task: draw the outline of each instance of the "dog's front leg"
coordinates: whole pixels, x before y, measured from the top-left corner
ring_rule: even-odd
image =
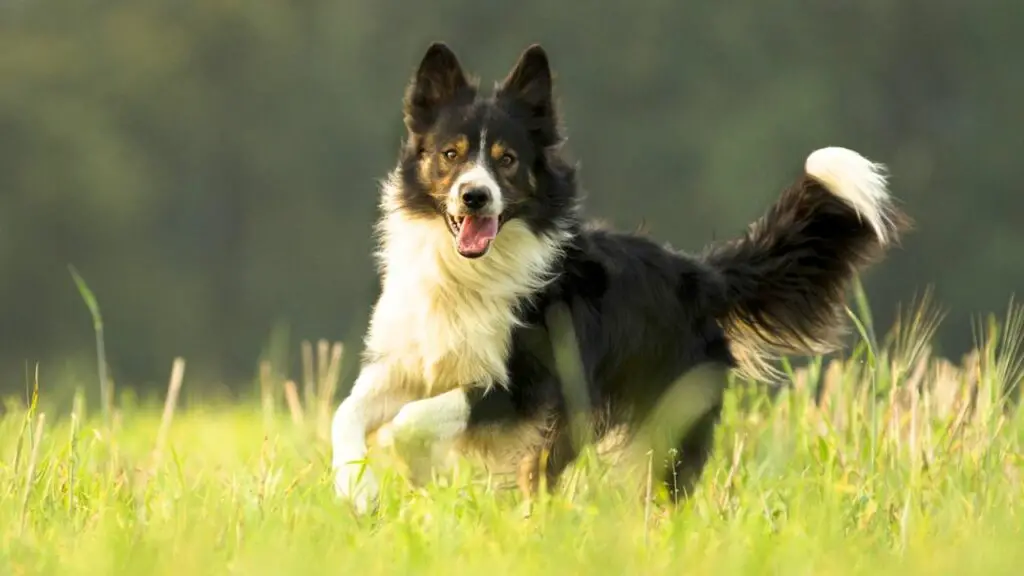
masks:
[[[444,455],[445,445],[465,431],[469,422],[471,408],[470,399],[465,390],[458,388],[437,396],[408,403],[401,408],[393,420],[378,431],[376,440],[380,446],[393,450],[396,456],[408,467],[416,480],[422,483],[433,465]]]
[[[341,403],[335,413],[332,423],[332,465],[335,476],[335,491],[338,496],[350,501],[359,513],[364,513],[375,504],[378,493],[377,481],[365,461],[367,453],[367,433],[395,416],[411,398],[400,381],[396,381],[385,364],[369,364],[362,369],[349,395]]]

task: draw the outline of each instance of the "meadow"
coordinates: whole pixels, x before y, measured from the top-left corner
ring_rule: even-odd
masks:
[[[174,361],[164,405],[130,402],[121,394],[106,407],[87,407],[82,392],[68,411],[48,402],[46,378],[30,378],[29,396],[9,399],[0,422],[0,572],[7,574],[370,574],[382,573],[505,574],[773,573],[782,574],[1011,574],[1024,565],[1024,416],[1015,408],[1024,371],[1024,307],[978,321],[976,350],[956,361],[933,355],[929,343],[943,314],[927,296],[909,306],[886,333],[877,335],[865,303],[851,314],[855,331],[851,346],[842,353],[795,368],[786,363],[786,385],[771,389],[736,380],[730,388],[715,455],[694,495],[675,510],[660,501],[644,503],[616,483],[617,470],[585,457],[556,494],[537,501],[525,516],[519,493],[468,467],[423,489],[411,489],[397,473],[384,476],[381,504],[375,515],[358,517],[332,496],[327,433],[340,363],[347,361],[340,345],[302,343],[302,372],[290,377],[263,363],[258,394],[251,402],[177,405],[180,390],[191,387],[185,359]]]

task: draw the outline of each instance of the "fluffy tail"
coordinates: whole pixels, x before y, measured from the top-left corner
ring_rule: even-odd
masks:
[[[784,192],[768,213],[751,225],[744,237],[711,248],[704,257],[721,274],[725,289],[721,317],[742,373],[755,379],[777,374],[767,361],[781,354],[823,354],[836,348],[847,328],[844,311],[846,288],[858,271],[881,258],[889,246],[899,241],[899,235],[911,222],[895,205],[888,192],[885,167],[872,162],[851,150],[831,146],[812,152],[805,161],[804,175]]]

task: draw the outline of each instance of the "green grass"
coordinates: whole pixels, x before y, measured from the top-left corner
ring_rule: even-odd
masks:
[[[1018,309],[980,331],[978,350],[957,363],[930,356],[927,344],[939,319],[926,303],[906,314],[883,342],[857,345],[845,358],[790,371],[790,386],[773,398],[740,384],[730,391],[716,455],[695,495],[680,509],[646,505],[617,481],[619,473],[592,462],[581,465],[563,491],[538,503],[525,519],[518,494],[467,470],[423,490],[412,490],[395,475],[385,476],[380,510],[373,517],[357,517],[335,500],[330,486],[329,447],[323,438],[336,362],[313,362],[311,345],[303,347],[306,370],[301,387],[281,381],[264,365],[263,401],[240,405],[199,405],[184,410],[115,406],[109,426],[77,403],[71,414],[44,413],[46,383],[39,404],[12,403],[0,422],[0,574],[366,574],[370,573],[519,574],[764,573],[797,574],[911,573],[928,574],[1018,574],[1024,564],[1024,417],[1004,400],[1021,379],[1020,348],[1023,313]]]

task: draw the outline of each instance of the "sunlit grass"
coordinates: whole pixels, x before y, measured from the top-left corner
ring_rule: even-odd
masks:
[[[846,574],[850,573],[1015,574],[1024,566],[1023,421],[1014,404],[1020,379],[1024,312],[1013,306],[1003,321],[980,324],[977,351],[956,362],[930,356],[928,343],[941,316],[925,297],[877,344],[871,334],[840,359],[814,363],[791,372],[790,385],[774,393],[739,383],[729,392],[715,456],[696,494],[682,508],[650,507],[615,481],[618,473],[593,462],[580,467],[571,489],[539,502],[525,519],[517,492],[498,488],[498,481],[467,469],[424,490],[411,490],[397,475],[385,476],[380,510],[373,517],[357,517],[332,497],[325,430],[341,348],[303,346],[304,372],[296,385],[263,366],[263,400],[247,405],[194,405],[182,410],[115,406],[109,426],[79,401],[70,414],[44,413],[47,382],[40,382],[40,403],[13,401],[0,421],[0,568],[10,574],[171,574],[564,573],[574,574],[707,573]],[[184,388],[202,385],[184,377]]]

